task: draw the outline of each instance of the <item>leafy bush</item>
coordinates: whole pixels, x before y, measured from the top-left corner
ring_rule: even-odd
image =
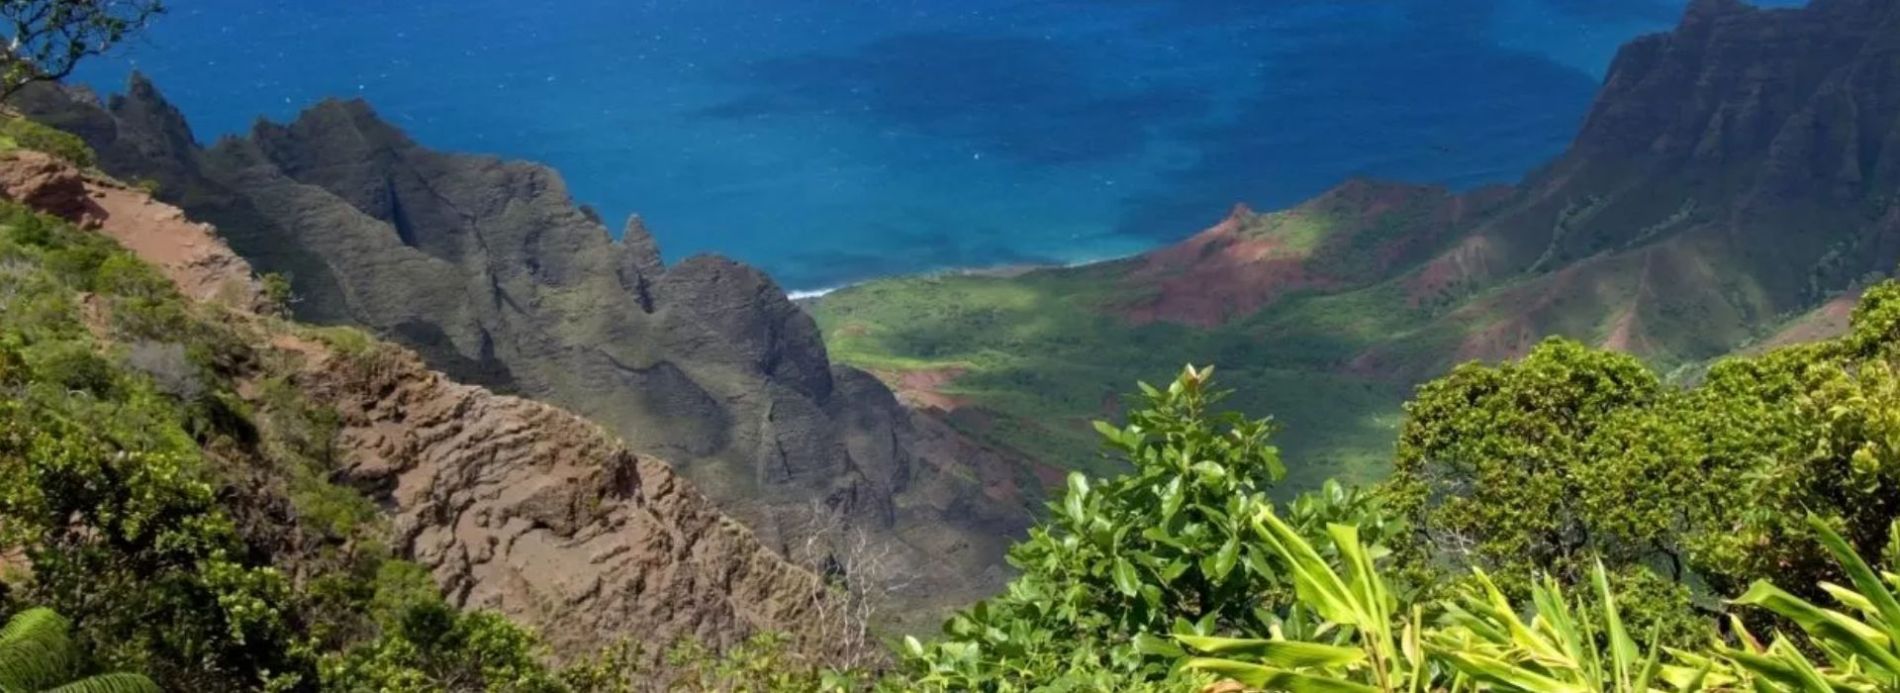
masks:
[[[79,137],[41,124],[23,117],[0,115],[0,146],[9,143],[14,147],[34,150],[51,154],[83,168],[89,168],[95,165],[96,157],[91,148]]]
[[[1092,482],[1079,473],[1070,475],[1068,493],[1050,507],[1050,518],[1010,551],[1010,562],[1024,572],[1001,596],[956,615],[944,626],[945,638],[928,646],[911,640],[907,652],[918,683],[960,690],[1010,690],[1047,683],[1059,671],[1056,688],[1081,690],[1162,684],[1171,677],[1169,650],[1154,651],[1138,634],[1177,632],[1199,634],[1267,628],[1292,598],[1290,576],[1258,542],[1249,541],[1248,520],[1271,503],[1265,492],[1286,473],[1270,440],[1272,423],[1214,410],[1225,394],[1211,389],[1211,371],[1191,368],[1164,390],[1142,385],[1147,407],[1130,414],[1126,426],[1096,425],[1111,450],[1133,467],[1133,472],[1105,482]],[[1328,522],[1361,521],[1379,538],[1397,532],[1397,526],[1379,515],[1371,497],[1333,485],[1294,504],[1302,526],[1314,530]]]
[[[567,687],[542,663],[543,649],[535,635],[490,612],[460,613],[437,598],[407,605],[384,630],[380,638],[325,660],[322,675],[325,690],[346,691],[375,690],[475,690],[529,693],[564,691]]]
[[[1815,584],[1839,578],[1838,565],[1808,540],[1803,516],[1819,512],[1860,552],[1875,553],[1888,543],[1890,522],[1900,514],[1900,416],[1900,285],[1886,283],[1867,291],[1848,335],[1833,341],[1718,362],[1697,388],[1674,389],[1634,359],[1559,340],[1546,341],[1522,361],[1495,366],[1467,365],[1424,387],[1408,406],[1390,495],[1419,531],[1415,540],[1401,544],[1417,556],[1451,557],[1489,570],[1506,593],[1522,599],[1539,574],[1554,574],[1567,584],[1581,584],[1594,561],[1603,560],[1642,628],[1663,623],[1666,642],[1689,646],[1702,640],[1707,608],[1692,608],[1693,587],[1715,594],[1735,593],[1754,580],[1772,577],[1796,585],[1809,599],[1821,596]]]

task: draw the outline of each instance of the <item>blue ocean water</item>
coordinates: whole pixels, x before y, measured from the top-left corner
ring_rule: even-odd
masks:
[[[120,89],[131,68],[147,72],[192,121],[201,141],[247,130],[257,116],[281,121],[324,96],[360,97],[427,146],[543,161],[561,170],[576,198],[599,209],[614,228],[629,213],[644,216],[669,260],[711,251],[762,266],[790,289],[816,289],[881,275],[955,267],[1072,262],[1127,254],[1188,235],[1217,219],[1236,201],[1267,208],[1289,204],[1356,174],[1465,186],[1514,180],[1567,144],[1618,44],[1674,23],[1686,0],[325,0],[174,0],[171,12],[137,43],[85,67],[77,78],[104,92]]]

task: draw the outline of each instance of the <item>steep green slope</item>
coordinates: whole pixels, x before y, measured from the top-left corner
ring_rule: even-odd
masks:
[[[75,636],[104,668],[144,671],[172,690],[315,689],[321,660],[344,666],[345,650],[371,642],[407,608],[442,604],[426,575],[390,553],[388,525],[368,498],[332,482],[334,415],[287,384],[285,366],[251,348],[243,327],[217,308],[192,306],[158,273],[106,239],[7,201],[0,204],[0,389],[0,542],[6,574],[0,578],[0,611],[13,612],[28,604],[50,605],[76,622]],[[523,649],[521,662],[536,669],[532,651]]]
[[[1092,420],[1117,418],[1132,381],[1164,382],[1185,363],[1221,363],[1222,381],[1236,390],[1232,403],[1248,411],[1275,413],[1282,445],[1301,451],[1289,473],[1291,487],[1306,488],[1334,475],[1364,481],[1383,474],[1405,389],[1381,378],[1283,367],[1302,345],[1279,345],[1236,329],[1202,329],[1162,322],[1133,325],[1109,311],[1127,295],[1114,289],[1113,266],[1071,271],[1040,271],[1013,277],[962,275],[880,281],[837,292],[808,307],[827,336],[834,358],[872,371],[897,383],[901,395],[949,410],[948,420],[966,433],[1057,467],[1109,474],[1111,464],[1096,454]],[[1046,486],[1059,485],[1060,474],[1038,471]]]
[[[1159,379],[1183,362],[1220,363],[1249,413],[1279,416],[1291,457],[1324,469],[1294,470],[1295,484],[1336,474],[1364,478],[1390,453],[1390,424],[1405,391],[1463,361],[1518,358],[1546,336],[1560,335],[1639,356],[1665,370],[1698,363],[1766,339],[1784,323],[1892,268],[1900,258],[1900,90],[1900,7],[1882,2],[1826,2],[1799,9],[1761,10],[1730,0],[1693,2],[1675,32],[1641,38],[1621,51],[1577,140],[1566,154],[1513,187],[1456,193],[1409,185],[1353,181],[1290,210],[1260,216],[1240,209],[1226,221],[1175,245],[1118,262],[1000,277],[881,280],[828,295],[809,304],[839,360],[877,370],[891,383],[913,385],[912,400],[948,408],[965,429],[1050,464],[1076,466],[1051,440],[1072,441],[1083,419],[1113,414],[1103,394],[1134,378]],[[1048,416],[1074,424],[1049,430],[1020,422]]]
[[[638,456],[595,424],[550,406],[458,383],[424,367],[415,355],[350,328],[311,326],[288,320],[282,298],[215,234],[147,193],[55,156],[9,146],[0,150],[0,618],[44,606],[72,620],[76,673],[113,670],[147,673],[168,690],[493,690],[538,691],[594,690],[588,675],[653,678],[718,664],[702,646],[693,662],[662,662],[670,645],[687,643],[723,650],[762,632],[778,635],[769,653],[828,663],[883,656],[833,585],[768,548],[655,457]],[[588,660],[603,649],[614,655],[597,668]]]

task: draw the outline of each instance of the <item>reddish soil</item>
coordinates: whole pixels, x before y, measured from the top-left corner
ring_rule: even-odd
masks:
[[[1782,347],[1815,342],[1837,337],[1847,332],[1850,326],[1851,316],[1861,297],[1861,290],[1855,290],[1831,299],[1810,313],[1793,321],[1778,332],[1745,350],[1745,353],[1755,354]]]
[[[1645,251],[1643,267],[1639,275],[1637,286],[1629,303],[1616,317],[1609,332],[1600,347],[1607,349],[1627,353],[1642,353],[1652,347],[1641,331],[1639,312],[1645,298],[1649,291],[1650,273],[1654,263],[1655,253]]]
[[[153,200],[148,193],[111,180],[89,175],[71,164],[40,152],[19,150],[0,157],[0,195],[90,227],[111,238],[163,272],[190,298],[201,301],[217,301],[247,309],[263,308],[262,292],[247,263],[230,249],[211,226],[189,221],[180,209]]]
[[[1257,311],[1291,290],[1328,285],[1332,282],[1307,272],[1303,257],[1287,256],[1276,240],[1247,237],[1241,232],[1254,213],[1241,204],[1222,222],[1180,243],[1140,256],[1141,265],[1129,276],[1129,282],[1154,292],[1153,298],[1141,304],[1122,308],[1121,315],[1134,324],[1167,321],[1205,328],[1217,326],[1230,319]]]
[[[940,390],[968,371],[961,368],[945,368],[898,371],[875,371],[874,375],[887,384],[904,404],[912,408],[932,408],[951,413],[970,404],[969,399],[944,393]]]
[[[1118,313],[1135,324],[1164,321],[1208,328],[1259,311],[1295,290],[1338,289],[1376,281],[1483,213],[1488,213],[1513,194],[1512,188],[1498,186],[1455,197],[1443,189],[1353,179],[1283,214],[1321,219],[1333,227],[1311,250],[1287,248],[1280,240],[1248,232],[1260,218],[1244,206],[1238,206],[1220,223],[1180,243],[1142,255],[1126,281],[1143,299],[1119,308]],[[1396,214],[1403,218],[1413,209],[1418,216],[1403,231],[1364,250],[1351,249],[1350,241],[1358,235],[1383,228]],[[1370,254],[1371,263],[1354,258],[1318,266],[1339,267],[1337,275],[1316,269],[1315,254],[1337,260],[1348,254]],[[1428,280],[1426,288],[1440,286],[1453,277]]]

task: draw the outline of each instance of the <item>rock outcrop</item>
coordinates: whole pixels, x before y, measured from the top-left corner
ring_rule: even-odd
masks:
[[[562,657],[579,657],[626,640],[643,645],[650,657],[685,637],[719,648],[764,630],[785,634],[800,652],[820,658],[844,656],[835,598],[819,576],[780,557],[657,458],[635,454],[607,430],[561,409],[459,383],[427,368],[414,354],[390,344],[374,344],[348,353],[259,317],[262,295],[250,265],[227,247],[214,230],[140,191],[33,151],[0,155],[0,196],[82,223],[110,237],[169,277],[188,298],[220,306],[260,342],[249,346],[299,364],[293,384],[314,402],[338,414],[337,444],[349,483],[372,496],[392,519],[396,551],[429,569],[451,602],[463,608],[494,609],[542,633]]]
[[[465,608],[495,609],[537,629],[559,653],[574,657],[629,638],[655,653],[686,637],[720,648],[761,630],[786,634],[807,651],[836,656],[840,642],[827,640],[829,595],[818,576],[788,562],[719,510],[657,458],[639,456],[597,426],[554,407],[453,382],[427,369],[409,353],[393,349],[365,365],[309,343],[286,339],[277,346],[304,355],[301,385],[340,414],[339,444],[350,461],[350,480],[360,487],[379,489],[395,522],[398,544],[411,559],[429,568],[451,601]]]
[[[899,600],[905,612],[918,613],[983,596],[1000,585],[1003,548],[1031,517],[1023,499],[974,481],[1021,465],[947,433],[941,423],[902,408],[882,385],[853,370],[832,367],[814,322],[759,271],[719,257],[695,257],[667,267],[637,217],[616,240],[588,210],[571,200],[559,175],[539,165],[430,151],[382,120],[362,101],[324,101],[287,125],[259,122],[250,135],[199,148],[178,112],[147,82],[136,76],[126,94],[101,105],[74,94],[42,90],[19,99],[22,109],[82,136],[98,150],[102,169],[121,177],[155,179],[163,197],[216,226],[233,247],[259,269],[291,277],[297,317],[319,323],[359,325],[417,351],[429,365],[464,381],[553,403],[599,422],[640,452],[666,459],[765,540],[815,566],[835,562],[830,541],[811,543],[804,528],[825,526],[868,535],[915,580]]]

